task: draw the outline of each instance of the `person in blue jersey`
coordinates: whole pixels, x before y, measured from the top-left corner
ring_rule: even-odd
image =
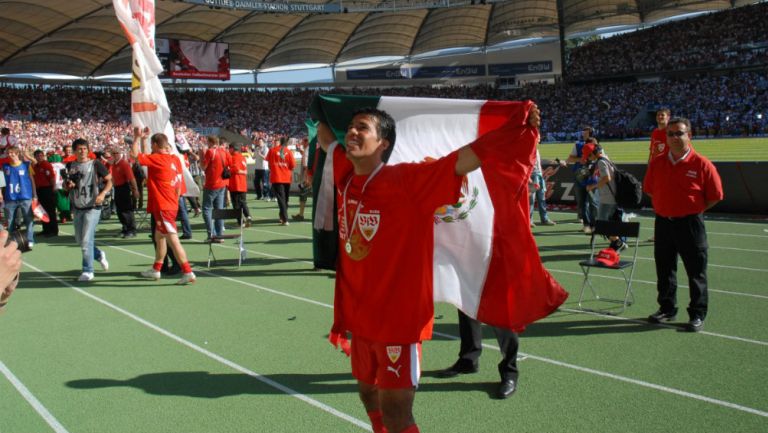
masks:
[[[4,201],[5,217],[8,222],[8,229],[13,230],[16,224],[17,209],[21,211],[24,226],[26,230],[29,248],[34,246],[34,221],[32,213],[32,200],[37,198],[35,185],[30,162],[21,160],[21,151],[17,146],[12,146],[7,149],[7,158],[0,159],[6,184],[3,193],[2,201]]]

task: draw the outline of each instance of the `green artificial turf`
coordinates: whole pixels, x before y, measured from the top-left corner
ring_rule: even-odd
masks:
[[[333,272],[312,270],[309,222],[278,226],[276,203],[251,202],[255,223],[246,232],[247,261],[237,269],[235,244],[214,245],[219,264],[206,269],[207,250],[201,218],[193,219],[194,239],[184,243],[199,279],[193,286],[174,286],[175,277],[164,277],[158,282],[143,280],[137,274],[152,263],[152,247],[146,232],[126,241],[115,236],[120,227],[114,219],[99,224],[98,241],[111,262],[109,273],[97,270],[94,282],[77,284],[81,255],[71,236],[72,224],[62,225],[63,236],[49,241],[40,239],[26,259],[20,286],[0,320],[0,359],[65,429],[71,432],[362,432],[368,421],[358,397],[347,358],[328,344],[327,333],[332,322]],[[677,331],[687,318],[682,307],[677,323],[665,327],[650,325],[643,319],[656,309],[653,245],[644,241],[652,235],[652,218],[640,214],[641,236],[634,286],[636,302],[620,317],[577,312],[577,296],[583,278],[577,261],[587,257],[589,237],[581,233],[572,213],[551,212],[558,226],[533,228],[544,264],[572,295],[560,311],[532,325],[521,335],[519,391],[506,402],[491,399],[498,377],[496,365],[501,359],[491,328],[485,328],[487,349],[480,359],[480,373],[449,379],[437,379],[435,372],[454,363],[459,348],[456,309],[443,303],[436,306],[435,339],[424,343],[423,374],[413,411],[423,432],[762,432],[768,423],[768,396],[762,387],[768,374],[768,328],[763,321],[767,304],[768,225],[765,219],[739,220],[711,214],[707,221],[710,245],[710,311],[703,334],[691,334]],[[6,378],[0,375],[0,432],[48,432],[52,429]],[[593,276],[594,284],[607,294],[621,296],[621,275],[602,272]],[[679,298],[683,306],[688,302],[687,281],[681,264]],[[591,308],[603,305],[590,300]]]

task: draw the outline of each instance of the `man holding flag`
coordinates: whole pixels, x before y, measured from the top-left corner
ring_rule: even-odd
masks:
[[[387,112],[374,108],[363,108],[354,113],[344,136],[345,150],[335,141],[336,135],[323,117],[319,114],[318,143],[328,155],[325,167],[331,167],[339,209],[337,213],[340,251],[337,266],[333,327],[328,339],[351,354],[352,372],[358,381],[360,397],[371,420],[374,432],[419,432],[411,411],[420,374],[421,341],[431,338],[433,322],[433,261],[435,254],[435,209],[450,203],[459,203],[465,175],[479,168],[504,171],[498,164],[516,158],[524,160],[521,179],[528,177],[540,119],[539,110],[530,102],[517,104],[514,111],[496,128],[485,132],[476,140],[440,158],[417,163],[385,165],[395,145],[395,121]],[[525,317],[524,322],[497,321],[518,328],[548,314],[560,305],[567,296],[556,283],[540,288],[538,298],[545,301],[531,307],[535,316]],[[527,216],[527,191],[522,186],[522,196]],[[354,339],[350,348],[347,333],[351,333]],[[518,169],[510,161],[508,169]],[[529,221],[521,221],[527,230]]]

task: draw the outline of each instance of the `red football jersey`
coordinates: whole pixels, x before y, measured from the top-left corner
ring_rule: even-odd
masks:
[[[178,157],[172,154],[139,154],[138,163],[148,167],[147,174],[147,187],[148,191],[147,206],[147,211],[150,212],[166,210],[177,210],[179,205],[178,199],[183,191],[183,179],[181,163]]]
[[[295,160],[292,152],[287,147],[282,150],[282,157],[281,154],[281,146],[277,146],[272,148],[267,156],[267,160],[269,164],[270,176],[270,183],[291,183],[293,170],[295,166]]]
[[[216,149],[208,149],[204,156],[204,161],[206,165],[205,172],[205,180],[204,189],[213,190],[227,187],[230,180],[222,178],[223,168],[230,165],[230,155],[226,150],[218,148]]]
[[[247,174],[238,174],[239,171],[247,171],[247,163],[245,157],[239,152],[235,152],[231,154],[231,161],[230,168],[231,176],[229,180],[228,190],[234,192],[247,192]]]
[[[666,129],[655,128],[652,133],[649,148],[650,156],[650,160],[659,155],[667,153],[668,149],[666,142],[667,138],[666,133]]]
[[[459,200],[462,177],[455,175],[456,152],[435,161],[383,166],[362,191],[368,176],[356,176],[340,145],[334,153],[334,175],[337,189],[340,251],[337,270],[334,309],[334,332],[352,331],[353,336],[361,336],[375,342],[406,344],[431,338],[433,323],[433,288],[434,212],[439,207]],[[352,248],[347,249],[347,240]]]

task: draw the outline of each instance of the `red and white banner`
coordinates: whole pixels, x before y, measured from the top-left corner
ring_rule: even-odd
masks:
[[[164,70],[154,50],[155,20],[155,0],[112,0],[116,15],[133,50],[132,65],[132,84],[131,103],[132,125],[141,129],[148,127],[152,133],[164,133],[168,139],[173,152],[178,154],[175,144],[175,135],[170,120],[170,110],[159,76]],[[187,190],[186,196],[199,196],[199,190],[188,170],[184,167],[184,177]],[[141,150],[145,153],[151,153],[148,142],[145,148]],[[186,165],[182,162],[182,168]]]

